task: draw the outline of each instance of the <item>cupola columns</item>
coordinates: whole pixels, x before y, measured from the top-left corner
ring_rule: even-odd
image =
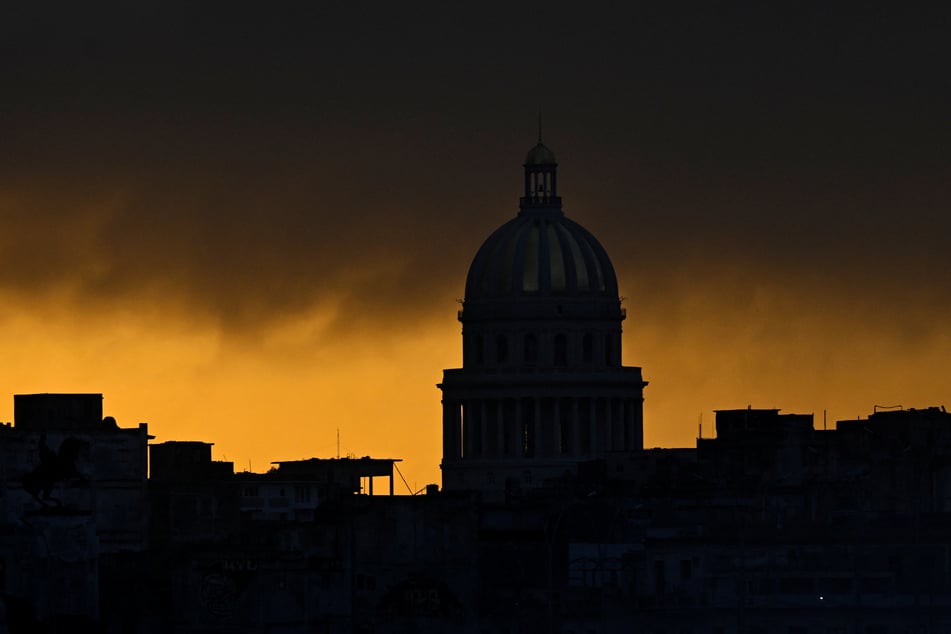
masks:
[[[557,164],[553,152],[542,143],[539,135],[539,142],[528,152],[524,166],[524,194],[520,201],[520,209],[525,210],[529,208],[561,208],[561,200],[557,193]]]

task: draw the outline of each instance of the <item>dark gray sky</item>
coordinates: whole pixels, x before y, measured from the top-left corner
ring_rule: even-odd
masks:
[[[709,2],[702,10],[648,3],[495,6],[484,3],[345,3],[282,9],[254,3],[171,7],[168,2],[95,10],[66,3],[5,9],[0,23],[2,192],[16,203],[3,211],[5,223],[24,231],[3,253],[3,286],[34,291],[51,285],[76,284],[107,302],[154,288],[210,316],[245,326],[328,293],[346,293],[348,301],[398,303],[407,316],[461,290],[462,270],[484,234],[515,212],[521,155],[533,142],[535,112],[543,110],[546,141],[559,153],[567,212],[600,231],[620,269],[636,267],[656,276],[679,275],[675,269],[735,267],[829,284],[828,268],[847,278],[842,293],[864,278],[888,293],[912,293],[906,277],[917,270],[915,285],[936,293],[946,289],[949,111],[947,16],[879,5],[855,13],[821,4],[750,9]],[[72,229],[49,232],[50,225],[89,227],[92,243],[74,244]],[[366,269],[356,289],[346,290],[346,269]],[[102,205],[110,210],[85,219],[86,207]],[[247,283],[267,287],[267,297],[247,292]],[[90,251],[99,262],[80,276]]]

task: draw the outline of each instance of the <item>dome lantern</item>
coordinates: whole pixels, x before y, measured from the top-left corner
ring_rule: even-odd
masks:
[[[520,210],[525,210],[531,208],[552,208],[561,210],[561,200],[557,193],[557,163],[554,153],[542,143],[540,114],[539,117],[538,143],[527,153],[524,165],[524,194],[520,201]]]

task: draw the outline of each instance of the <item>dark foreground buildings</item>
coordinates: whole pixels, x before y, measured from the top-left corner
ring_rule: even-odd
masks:
[[[838,422],[833,430],[815,430],[813,417],[754,408],[716,412],[716,438],[698,439],[696,448],[643,450],[643,380],[639,368],[621,366],[621,322],[624,318],[611,261],[595,238],[561,213],[554,157],[541,143],[528,154],[520,214],[489,237],[472,262],[462,311],[464,367],[446,371],[443,381],[444,485],[414,496],[393,496],[394,459],[312,459],[277,463],[266,473],[235,473],[232,463],[213,461],[209,442],[151,443],[146,425],[123,429],[103,414],[101,394],[16,395],[14,424],[0,425],[0,634],[23,632],[326,632],[515,632],[697,634],[891,634],[951,632],[951,416],[941,408],[874,412],[865,419]]]

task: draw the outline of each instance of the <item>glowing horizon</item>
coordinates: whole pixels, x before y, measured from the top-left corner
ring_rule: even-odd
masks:
[[[39,315],[7,314],[0,323],[6,359],[0,375],[8,392],[0,402],[0,419],[12,420],[13,393],[92,392],[104,394],[104,411],[125,428],[146,421],[156,441],[195,440],[214,443],[214,459],[233,461],[237,470],[265,471],[274,461],[335,456],[337,428],[341,438],[341,455],[403,459],[400,469],[415,491],[431,482],[440,483],[441,413],[437,384],[443,368],[460,367],[461,335],[451,302],[442,313],[400,334],[368,340],[365,332],[354,331],[338,339],[325,329],[326,318],[318,313],[279,322],[251,342],[245,337],[230,338],[209,324],[157,321],[157,314],[128,312],[121,321],[97,324],[98,314],[80,321],[58,318],[48,312]],[[693,447],[701,415],[706,437],[713,437],[713,409],[776,407],[786,412],[814,413],[817,428],[827,410],[830,429],[836,420],[868,416],[876,405],[930,406],[944,404],[944,374],[951,337],[941,333],[913,347],[903,338],[884,339],[873,324],[837,320],[808,312],[791,313],[790,298],[760,289],[754,296],[758,320],[735,321],[746,308],[721,309],[720,318],[700,317],[691,325],[689,315],[715,311],[710,293],[696,293],[672,307],[660,305],[651,312],[635,309],[636,299],[629,297],[624,339],[624,365],[640,365],[649,384],[645,392],[645,447]],[[772,340],[777,328],[783,332],[783,341]]]

